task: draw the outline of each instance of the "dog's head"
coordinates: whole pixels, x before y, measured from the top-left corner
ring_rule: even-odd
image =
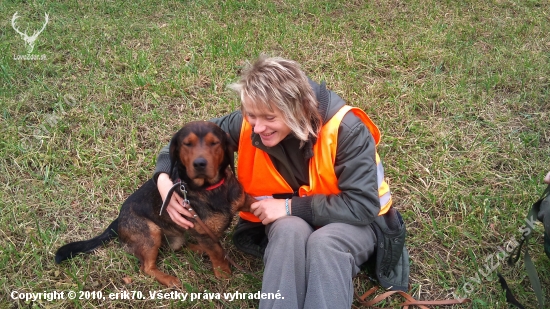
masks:
[[[171,162],[172,179],[174,180],[174,173],[185,182],[190,185],[196,187],[208,186],[217,183],[225,176],[225,171],[229,165],[234,173],[234,153],[236,146],[230,137],[222,129],[212,122],[202,121],[194,121],[186,124],[172,137],[169,151]]]

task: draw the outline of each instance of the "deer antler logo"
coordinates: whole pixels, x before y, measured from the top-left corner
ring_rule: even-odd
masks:
[[[45,22],[41,29],[39,31],[35,31],[32,36],[27,36],[26,32],[22,32],[17,29],[15,23],[17,18],[21,17],[19,16],[17,11],[13,16],[11,22],[13,29],[19,34],[20,34],[25,42],[28,54],[32,53],[32,52],[34,48],[34,44],[36,40],[39,35],[45,28],[49,20],[49,17],[47,13],[45,13]]]

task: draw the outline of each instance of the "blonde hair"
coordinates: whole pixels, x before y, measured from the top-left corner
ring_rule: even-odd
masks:
[[[252,64],[248,63],[243,70],[239,81],[228,86],[240,95],[241,103],[246,96],[258,109],[267,109],[272,112],[274,107],[278,108],[284,116],[283,120],[293,133],[301,141],[300,148],[309,139],[310,135],[316,138],[321,126],[321,118],[318,108],[318,102],[305,74],[301,69],[299,64],[293,61],[277,57],[260,56],[260,58]]]

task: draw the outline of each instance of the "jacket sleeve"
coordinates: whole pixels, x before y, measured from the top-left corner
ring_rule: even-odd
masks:
[[[208,120],[215,123],[219,126],[226,132],[227,132],[235,144],[238,145],[242,123],[242,115],[240,111],[237,111],[225,116]],[[156,183],[158,177],[161,173],[165,173],[170,174],[170,170],[171,164],[169,154],[169,144],[161,149],[157,158],[155,170],[153,175],[153,179]]]
[[[166,144],[160,151],[157,157],[156,165],[154,173],[152,178],[156,185],[158,177],[158,176],[162,173],[170,174],[170,170],[171,164],[169,154],[169,144]]]
[[[335,162],[335,172],[338,179],[338,187],[342,191],[338,194],[326,195],[317,194],[310,197],[301,198],[295,197],[292,201],[293,214],[296,207],[297,216],[303,217],[307,222],[309,218],[314,226],[323,226],[327,224],[337,222],[358,225],[368,225],[377,217],[380,210],[380,204],[378,195],[377,172],[375,154],[376,149],[374,140],[368,128],[352,113],[348,113],[344,118],[339,129],[337,152]],[[310,207],[310,218],[305,214]]]

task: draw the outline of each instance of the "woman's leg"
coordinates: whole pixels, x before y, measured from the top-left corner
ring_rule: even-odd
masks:
[[[370,226],[357,226],[341,223],[332,223],[321,228],[312,233],[307,242],[306,276],[307,284],[307,291],[304,308],[317,309],[328,308],[332,309],[339,308],[350,309],[352,304],[354,287],[352,279],[360,270],[360,265],[367,261],[373,254],[376,244],[376,236]]]
[[[286,309],[299,308],[303,308],[304,301],[306,293],[306,245],[309,237],[314,230],[310,225],[300,218],[291,216],[281,218],[266,226],[266,231],[269,241],[264,256],[264,269],[262,285],[262,293],[279,293],[285,299],[264,299],[260,301],[260,309],[275,308],[282,308]]]

